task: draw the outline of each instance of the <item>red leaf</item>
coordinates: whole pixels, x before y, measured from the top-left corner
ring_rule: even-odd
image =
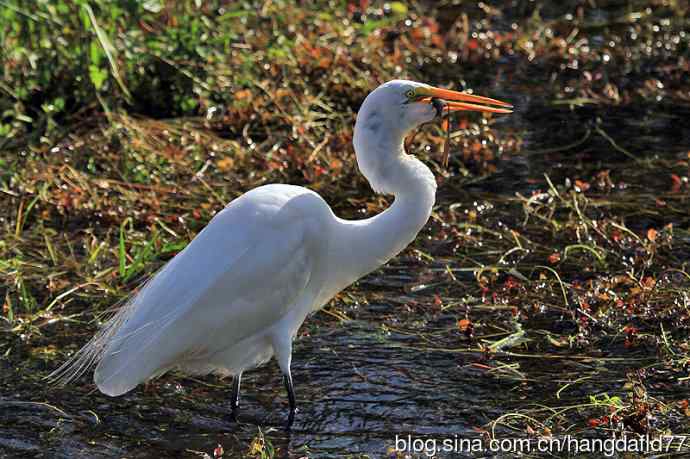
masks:
[[[655,286],[656,282],[654,278],[650,276],[645,276],[641,281],[642,287],[645,289],[650,290]]]
[[[672,174],[671,177],[673,184],[672,182],[672,187],[671,192],[675,193],[679,192],[682,184],[682,181],[680,177],[675,174]]]
[[[624,333],[631,336],[637,334],[638,330],[636,327],[629,325],[628,325],[623,328]]]
[[[511,276],[509,276],[506,280],[504,284],[504,287],[509,290],[515,288],[519,288],[521,285],[516,279]]]

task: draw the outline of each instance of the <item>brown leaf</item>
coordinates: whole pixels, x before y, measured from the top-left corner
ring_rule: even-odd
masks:
[[[234,165],[234,160],[231,158],[227,157],[217,161],[216,165],[219,170],[224,172],[230,170]]]
[[[575,180],[575,185],[576,191],[584,192],[590,189],[590,184],[587,182],[579,180]]]
[[[276,99],[281,99],[289,96],[290,94],[290,90],[284,88],[280,88],[276,90],[275,95]]]
[[[462,332],[466,332],[469,327],[471,326],[471,322],[470,320],[465,318],[458,321],[458,327]]]
[[[236,100],[240,100],[249,98],[252,96],[252,92],[248,89],[245,89],[234,92],[234,97]]]
[[[647,232],[647,239],[653,242],[657,239],[658,231],[653,228],[649,228]]]

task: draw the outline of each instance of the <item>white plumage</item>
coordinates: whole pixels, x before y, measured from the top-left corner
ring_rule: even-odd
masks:
[[[143,382],[174,368],[193,374],[216,373],[236,376],[233,391],[233,413],[236,408],[241,373],[267,361],[275,355],[284,375],[291,403],[290,424],[295,410],[290,371],[292,340],[308,314],[320,308],[339,291],[393,257],[412,241],[428,219],[434,203],[436,184],[432,173],[425,165],[403,151],[403,139],[410,130],[441,114],[430,98],[437,97],[464,102],[445,102],[447,108],[501,112],[509,110],[478,106],[468,101],[508,106],[498,101],[435,88],[415,82],[396,80],[379,87],[367,97],[360,110],[355,128],[354,141],[359,167],[375,190],[395,195],[394,204],[381,214],[365,220],[349,221],[338,218],[319,195],[305,188],[288,185],[267,185],[255,189],[234,200],[211,220],[189,245],[162,268],[106,325],[74,358],[52,375],[67,382],[96,364],[94,381],[103,393],[113,396],[124,394]]]

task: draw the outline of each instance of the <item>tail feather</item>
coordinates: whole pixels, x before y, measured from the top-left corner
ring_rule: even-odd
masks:
[[[58,386],[65,386],[84,375],[89,370],[103,361],[114,344],[121,343],[128,335],[137,333],[139,330],[134,330],[125,336],[118,336],[128,321],[140,305],[142,295],[155,277],[157,272],[144,282],[138,292],[134,292],[121,300],[106,312],[104,316],[111,315],[99,331],[92,337],[90,341],[68,360],[50,374],[44,378],[50,384]]]
[[[123,327],[113,336],[98,362],[94,375],[94,380],[101,392],[111,396],[121,395],[133,389],[136,385],[163,373],[169,369],[164,363],[167,359],[160,355],[171,347],[163,345],[158,346],[162,334],[169,324],[177,318],[176,311],[172,311],[165,316],[144,324],[131,331]],[[157,346],[156,358],[148,358],[152,354],[147,352],[155,342]]]
[[[51,384],[61,386],[67,385],[80,377],[101,361],[111,340],[117,333],[120,328],[127,320],[135,309],[135,298],[130,296],[119,303],[123,304],[117,311],[117,305],[109,311],[116,311],[107,321],[103,327],[93,336],[89,342],[67,361],[45,378]]]

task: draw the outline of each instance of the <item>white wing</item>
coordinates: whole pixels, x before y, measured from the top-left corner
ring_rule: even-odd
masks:
[[[286,205],[297,188],[271,186],[256,189],[230,204],[209,223],[186,248],[171,260],[106,326],[82,351],[81,359],[87,359],[76,367],[77,371],[98,361],[94,379],[101,391],[109,395],[122,395],[142,382],[173,367],[183,364],[185,360],[201,361],[275,324],[304,293],[312,272],[314,261],[313,245],[307,236],[310,220],[303,210],[314,206]]]

